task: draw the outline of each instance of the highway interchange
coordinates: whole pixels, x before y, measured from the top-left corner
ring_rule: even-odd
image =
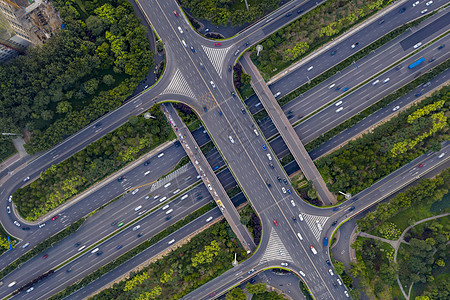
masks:
[[[240,274],[235,280],[242,280],[253,266],[260,268],[278,265],[282,261],[289,261],[293,271],[304,271],[307,275],[304,279],[317,299],[345,298],[342,287],[334,287],[335,277],[328,275],[328,266],[324,263],[329,255],[322,250],[321,243],[324,233],[319,232],[315,221],[325,224],[330,216],[330,210],[318,214],[317,209],[306,204],[294,193],[289,197],[281,191],[276,176],[287,177],[282,168],[275,160],[269,162],[267,155],[271,150],[265,151],[261,146],[265,141],[254,133],[256,126],[248,114],[241,114],[243,105],[229,93],[234,89],[226,86],[232,82],[230,73],[211,58],[216,51],[206,49],[212,42],[199,37],[190,29],[181,34],[177,30],[178,25],[186,26],[184,19],[175,19],[172,13],[176,8],[175,3],[150,1],[142,6],[153,26],[165,42],[167,54],[167,68],[162,80],[154,87],[103,118],[101,128],[90,126],[45,154],[11,177],[9,182],[19,182],[28,175],[34,178],[50,164],[59,162],[126,121],[129,115],[141,113],[158,101],[165,100],[177,100],[185,102],[196,109],[239,183],[262,220],[265,233],[258,250],[249,260],[231,271]],[[157,158],[159,153],[154,153],[148,166],[143,166],[142,160],[125,176],[126,180],[119,182],[113,177],[107,185],[59,213],[60,217],[57,221],[47,221],[43,229],[36,230],[36,225],[27,235],[12,224],[4,209],[0,214],[2,223],[7,230],[17,236],[24,237],[35,243],[54,233],[129,189],[155,180],[168,171],[186,154],[174,146],[164,150],[165,156]],[[134,195],[130,193],[101,210],[88,220],[81,230],[48,251],[51,265],[55,266],[77,253],[76,243],[81,240],[78,234],[83,233],[83,244],[90,245],[100,236],[104,236],[116,229],[112,224],[111,214],[127,224],[137,217],[139,213],[133,211],[140,203],[147,211],[161,203],[157,199],[145,200],[145,196],[150,192],[152,185],[147,185]],[[100,257],[88,252],[74,263],[70,276],[75,281],[109,261],[112,257],[132,248],[139,242],[131,227],[99,246],[105,251]],[[166,220],[166,212],[159,208],[147,217],[163,221],[159,227],[145,233],[144,238],[148,238],[174,221],[188,214],[210,200],[207,189],[202,185],[195,189],[200,189],[205,198],[199,200],[191,198],[185,202],[176,199],[170,206],[174,207],[173,220]],[[244,39],[252,44],[261,38],[260,32],[274,31],[278,27],[270,23],[261,30],[258,24],[244,32],[235,39],[223,42],[223,47],[230,47],[222,58],[222,66],[227,66],[229,61],[234,62],[237,58],[234,54]],[[29,270],[44,270],[50,267],[49,260],[44,260],[39,256],[26,263],[29,267],[23,266],[5,278],[20,278],[22,284],[31,279]],[[36,298],[45,298],[72,282],[60,271],[49,284],[45,282],[33,292]],[[198,180],[193,171],[190,179],[176,177],[173,189],[164,193],[171,194],[178,189],[182,190]],[[3,254],[2,264],[10,262],[26,251],[16,247],[16,251]],[[311,222],[293,223],[291,217],[302,213],[313,216]],[[198,290],[197,295],[205,295],[218,287],[211,282]],[[181,36],[190,42],[198,50],[194,53],[182,46]],[[341,221],[349,217],[344,208],[331,216]],[[168,246],[166,239],[153,247],[152,251],[160,251]],[[436,155],[431,155],[429,168],[446,161],[436,159]],[[228,285],[218,288],[223,292],[232,284],[231,277],[221,277]],[[2,199],[6,200],[14,185],[6,191],[2,185]],[[366,205],[375,201],[381,195],[374,195],[364,200]],[[275,22],[286,22],[281,9]],[[388,191],[395,190],[397,185],[408,180],[402,177],[399,183],[389,186]],[[5,286],[0,288],[1,297],[11,292]],[[311,243],[320,252],[314,256],[309,248]],[[302,243],[296,235],[301,231],[303,239],[309,243]],[[156,164],[155,160],[164,158],[165,164]],[[142,175],[150,166],[152,171],[148,176]],[[361,211],[365,206],[361,204],[353,213]],[[124,245],[120,250],[115,250],[117,243]],[[151,191],[153,199],[157,192],[163,197],[162,192]],[[200,69],[200,61],[206,66],[206,70]],[[296,207],[291,206],[291,198],[296,203]],[[215,83],[216,89],[210,83],[211,79]],[[234,143],[230,142],[229,136],[234,138]],[[189,191],[190,196],[198,191]],[[90,205],[81,205],[84,200]],[[182,213],[176,208],[185,208]],[[273,224],[275,218],[279,226]],[[80,270],[79,266],[89,266]],[[219,116],[218,109],[224,116]],[[267,186],[268,181],[273,188]]]

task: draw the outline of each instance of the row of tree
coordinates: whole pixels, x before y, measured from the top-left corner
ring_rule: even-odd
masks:
[[[358,1],[344,0],[330,0],[325,2],[308,12],[303,16],[268,37],[261,43],[264,48],[257,57],[255,51],[251,56],[254,63],[258,66],[259,70],[266,74],[266,77],[270,77],[306,55],[340,34],[369,15],[381,9],[394,0],[381,0],[377,1],[365,0]]]
[[[24,187],[17,190],[13,193],[13,201],[22,217],[28,220],[35,220],[40,216],[52,210],[77,194],[88,188],[93,184],[123,167],[127,163],[136,159],[167,140],[172,132],[168,123],[158,104],[149,110],[155,118],[146,119],[142,116],[131,116],[128,122],[116,129],[59,164],[53,165],[42,173],[39,179]]]
[[[131,4],[125,0],[88,0],[70,1],[56,0],[52,2],[57,6],[67,28],[62,30],[43,45],[30,49],[28,55],[19,57],[6,64],[0,66],[0,75],[2,82],[0,89],[0,128],[4,131],[22,134],[24,128],[32,132],[33,136],[26,150],[32,153],[46,149],[59,142],[66,136],[70,135],[105,113],[118,107],[132,92],[154,64],[148,41],[145,36],[146,30],[135,15]]]
[[[374,129],[371,133],[362,136],[329,155],[317,161],[317,166],[327,173],[332,183],[330,189],[334,192],[342,191],[354,194],[370,186],[375,182],[391,173],[427,151],[440,151],[440,142],[448,139],[448,128],[446,116],[450,107],[450,87],[445,87],[440,90],[418,104],[404,111],[396,117]],[[411,137],[419,136],[427,132],[426,137],[417,142],[414,146],[409,148],[400,155],[394,155],[391,150],[401,142]],[[433,114],[427,114],[415,119],[412,123],[408,123],[408,116],[428,105],[443,100],[445,105],[437,107]],[[428,134],[433,129],[436,123],[435,114],[440,114],[439,122],[440,126],[434,133]]]

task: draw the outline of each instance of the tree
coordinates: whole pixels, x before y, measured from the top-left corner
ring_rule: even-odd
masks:
[[[247,291],[252,294],[259,294],[264,293],[267,289],[266,284],[263,283],[253,284],[248,283],[246,286]]]
[[[103,83],[109,86],[112,86],[115,82],[115,80],[113,76],[108,74],[103,76]]]
[[[239,288],[234,288],[234,289],[227,293],[226,297],[224,298],[227,300],[246,300],[246,296],[244,292]]]
[[[395,284],[396,282],[397,275],[396,274],[395,268],[392,267],[387,264],[382,264],[379,271],[380,278],[386,285],[391,286]]]
[[[336,274],[339,275],[343,274],[344,270],[345,272],[345,267],[343,263],[338,261],[335,261],[334,265]]]
[[[97,79],[93,78],[84,83],[84,89],[88,94],[93,95],[96,91],[97,90],[99,81]]]
[[[251,76],[245,73],[242,73],[241,76],[241,82],[243,85],[247,85],[250,84],[251,80]]]
[[[71,104],[67,101],[62,101],[57,104],[56,111],[60,114],[69,112],[72,108]]]
[[[103,32],[105,28],[105,24],[103,22],[99,17],[92,15],[87,18],[85,23],[86,23],[87,28],[96,36],[99,37]]]

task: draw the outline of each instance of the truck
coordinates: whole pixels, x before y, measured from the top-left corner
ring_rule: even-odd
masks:
[[[423,57],[419,59],[408,66],[409,69],[412,69],[420,64],[425,61],[425,58]]]

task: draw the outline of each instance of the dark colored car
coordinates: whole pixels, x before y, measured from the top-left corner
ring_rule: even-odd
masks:
[[[136,236],[138,237],[142,237],[143,235],[143,233],[140,233]]]
[[[195,48],[192,46],[190,46],[191,51],[194,53],[195,53]]]
[[[218,110],[219,117],[220,116],[222,116],[223,115],[221,111],[222,110]]]
[[[385,21],[386,20],[382,19],[377,23],[380,25],[384,23]]]
[[[397,71],[402,69],[403,66],[398,66],[394,69],[396,70],[397,70]]]
[[[70,268],[65,271],[68,273],[72,271],[72,268]]]
[[[334,50],[331,52],[331,56],[334,56],[337,52],[338,51]]]
[[[404,12],[406,9],[406,7],[404,7],[400,9],[399,12],[400,14]]]
[[[304,12],[304,10],[299,10],[298,9],[297,14],[300,14]]]
[[[444,48],[445,46],[445,44],[440,45],[437,49],[440,50]]]
[[[262,144],[262,148],[267,151],[267,148],[265,144]]]
[[[435,59],[434,57],[430,59],[429,60],[430,63],[436,60]]]
[[[232,70],[232,66],[230,65],[229,64],[228,72],[231,72]]]
[[[283,177],[283,181],[285,184],[286,186],[288,184],[287,180],[284,178]]]
[[[96,128],[100,127],[102,124],[101,123],[97,123],[92,127]]]
[[[99,256],[103,254],[103,253],[104,252],[100,251],[95,254],[98,256]]]
[[[116,250],[118,250],[122,248],[123,246],[124,245],[120,245],[116,247]]]
[[[277,176],[277,179],[281,184],[282,180],[280,176]]]
[[[76,247],[80,246],[81,243],[80,242],[76,242],[78,243],[74,244],[74,247]]]
[[[350,212],[354,210],[355,208],[355,206],[353,206],[349,208],[351,209],[347,210]]]
[[[118,221],[113,221],[115,222],[111,223],[111,226],[116,226],[118,223]]]
[[[250,281],[251,284],[255,283],[257,281],[253,278],[251,278]]]
[[[178,141],[174,143],[175,147],[177,148],[181,145],[179,141]]]
[[[246,113],[245,109],[242,108],[241,110],[242,114],[246,114]]]
[[[335,226],[337,223],[337,221],[334,221],[332,224],[332,226]]]
[[[292,193],[290,189],[287,189],[288,194],[292,194]]]
[[[236,97],[236,94],[232,91],[231,90],[231,95],[234,97]]]
[[[288,13],[284,16],[286,17],[290,17],[292,14],[293,13]]]
[[[146,161],[144,164],[144,166],[148,166],[150,163],[150,161]]]
[[[350,87],[346,87],[342,89],[342,92],[344,92],[350,89],[348,88]]]
[[[56,216],[52,217],[52,221],[53,221],[57,220],[59,216],[58,215],[54,215]]]
[[[176,17],[178,17],[179,16],[176,10],[173,11],[175,12],[173,12]]]
[[[30,227],[22,227],[22,230],[30,230]]]
[[[331,266],[331,264],[329,260],[326,260],[326,264],[330,266]]]
[[[168,216],[167,218],[166,216],[166,221],[170,220],[172,217],[173,216]]]
[[[354,202],[358,200],[360,198],[356,197],[354,198],[353,198],[352,202]]]
[[[418,97],[422,95],[422,92],[418,92],[420,93],[416,93],[415,96],[416,97]]]
[[[207,111],[207,107],[205,105],[203,108],[206,113]]]
[[[117,180],[118,182],[122,182],[124,178],[123,176],[119,177]]]
[[[271,184],[268,182],[266,182],[267,186],[270,188],[271,188]]]
[[[295,216],[292,217],[292,218],[295,223],[297,220]]]
[[[338,207],[336,207],[332,209],[334,210],[332,211],[337,211],[341,208]]]
[[[269,163],[269,167],[272,169],[274,169],[274,165],[271,163]]]

